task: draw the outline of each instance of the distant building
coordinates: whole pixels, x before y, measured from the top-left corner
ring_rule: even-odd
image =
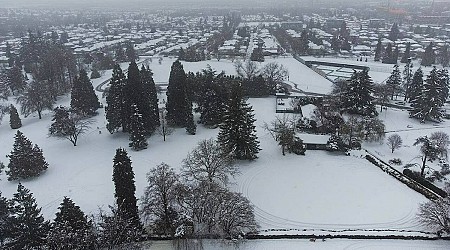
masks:
[[[338,19],[332,18],[334,19],[327,19],[325,25],[327,29],[339,29],[345,21],[344,19]]]
[[[377,29],[386,27],[385,26],[385,20],[383,19],[370,19],[369,21],[368,28],[373,29]]]
[[[285,22],[281,23],[281,28],[286,29],[298,30],[302,30],[303,28],[303,22]]]

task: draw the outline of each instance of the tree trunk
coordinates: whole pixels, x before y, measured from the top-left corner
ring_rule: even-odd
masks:
[[[425,154],[423,158],[423,159],[421,170],[421,174],[420,172],[421,177],[424,177],[424,172],[426,164],[427,155]]]

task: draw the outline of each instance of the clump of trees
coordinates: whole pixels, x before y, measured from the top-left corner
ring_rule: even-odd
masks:
[[[73,110],[70,110],[65,107],[61,106],[54,109],[54,114],[52,120],[53,122],[49,128],[49,132],[50,136],[52,136],[70,141],[74,145],[72,146],[77,146],[77,144],[79,137],[86,133],[92,123],[92,120],[86,118],[82,115],[77,112],[73,112]]]

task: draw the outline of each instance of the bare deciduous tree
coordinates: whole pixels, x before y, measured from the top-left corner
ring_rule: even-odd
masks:
[[[419,221],[424,225],[431,229],[435,230],[439,232],[443,232],[450,233],[450,190],[447,186],[447,197],[429,201],[420,205],[419,211],[417,215]]]
[[[169,165],[162,163],[152,170],[147,175],[147,179],[148,185],[145,189],[144,194],[141,200],[141,213],[147,223],[153,224],[155,233],[160,234],[173,236],[175,234],[176,226],[176,216],[175,205],[177,193],[177,187],[179,184],[179,177]]]
[[[173,128],[169,126],[167,121],[166,116],[167,111],[164,109],[160,111],[160,125],[157,129],[158,133],[162,136],[163,136],[163,140],[166,141],[166,137],[174,132],[174,128]]]
[[[402,140],[400,136],[401,135],[396,134],[392,134],[387,138],[387,142],[386,143],[391,150],[391,154],[392,153],[397,149],[399,149],[402,145]]]
[[[209,183],[216,183],[226,185],[229,179],[229,176],[233,176],[239,173],[238,168],[234,165],[232,156],[228,154],[225,154],[220,146],[212,137],[211,139],[203,140],[199,142],[197,147],[191,152],[188,155],[183,162],[183,173],[188,179],[191,178],[200,182],[205,181]]]
[[[283,65],[276,62],[271,62],[265,65],[264,65],[261,71],[263,76],[266,80],[268,84],[271,91],[274,92],[276,91],[276,86],[283,83],[289,78],[289,73],[287,69]]]
[[[293,144],[295,135],[295,117],[290,117],[286,114],[281,117],[277,115],[276,119],[269,124],[265,123],[263,128],[268,131],[274,139],[280,145],[283,155],[285,155],[285,151],[289,149],[292,144]]]
[[[243,78],[246,79],[251,79],[255,77],[260,73],[260,69],[258,67],[257,63],[253,61],[249,60],[245,62],[245,65],[242,61],[238,60],[236,61],[235,61],[234,65],[238,76]]]

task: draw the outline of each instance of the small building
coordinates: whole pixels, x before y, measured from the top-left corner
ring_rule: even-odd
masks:
[[[307,150],[327,150],[327,143],[330,137],[330,135],[323,135],[299,133],[296,135],[302,140],[304,145],[305,145]]]

